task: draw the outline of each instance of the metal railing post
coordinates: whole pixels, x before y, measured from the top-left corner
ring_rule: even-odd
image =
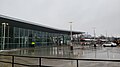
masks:
[[[77,60],[77,67],[78,67],[78,58]]]
[[[12,56],[12,67],[14,67],[14,56]]]
[[[39,57],[39,67],[41,67],[41,57]]]

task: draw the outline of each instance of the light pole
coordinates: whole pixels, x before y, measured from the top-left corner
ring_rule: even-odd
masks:
[[[72,43],[72,38],[73,40],[72,35],[72,22],[68,22],[70,23],[70,33],[71,41]]]
[[[70,23],[70,38],[71,36],[70,40],[71,38],[70,43],[70,49],[73,50],[72,39],[73,41],[72,34],[72,22],[68,22]]]
[[[2,46],[3,48],[2,47],[3,51],[5,47],[5,41],[6,35],[5,37],[6,31],[6,25],[8,25],[8,23],[2,23],[3,27],[3,42]]]
[[[96,47],[95,40],[96,42],[95,37],[96,39],[96,33],[95,29],[97,28],[93,27],[94,37],[94,47]]]
[[[95,29],[97,28],[93,27],[94,36],[94,40],[96,36],[96,32]]]

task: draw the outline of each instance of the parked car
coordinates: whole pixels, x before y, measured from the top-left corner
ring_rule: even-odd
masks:
[[[116,47],[117,45],[118,44],[111,42],[109,42],[102,45],[104,47]]]

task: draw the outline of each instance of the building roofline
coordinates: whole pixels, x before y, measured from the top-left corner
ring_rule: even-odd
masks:
[[[26,24],[28,27],[30,25],[34,27],[36,26],[36,28],[40,27],[41,29],[44,29],[42,31],[46,31],[46,32],[48,31],[48,32],[50,32],[50,33],[61,33],[61,34],[70,34],[70,31],[67,30],[56,29],[48,26],[45,26],[45,25],[39,24],[34,22],[26,21],[25,20],[17,19],[17,18],[9,17],[10,16],[0,15],[0,18],[2,18],[2,21],[4,19],[4,21],[7,21],[8,22],[9,21],[10,22],[10,21],[14,21],[14,23],[12,22],[11,23],[13,23],[14,26],[15,24],[14,24],[16,22],[20,23],[20,24]],[[85,32],[72,31],[73,32],[73,34],[81,34]],[[16,24],[17,25],[17,24]]]

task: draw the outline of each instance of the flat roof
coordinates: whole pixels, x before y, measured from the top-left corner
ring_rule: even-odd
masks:
[[[4,23],[9,23],[10,26],[23,28],[35,30],[40,31],[53,33],[66,34],[70,34],[70,31],[57,29],[49,27],[35,23],[23,20],[10,17],[2,15],[0,15],[0,23],[6,22]],[[81,34],[85,32],[72,31],[72,34]]]

